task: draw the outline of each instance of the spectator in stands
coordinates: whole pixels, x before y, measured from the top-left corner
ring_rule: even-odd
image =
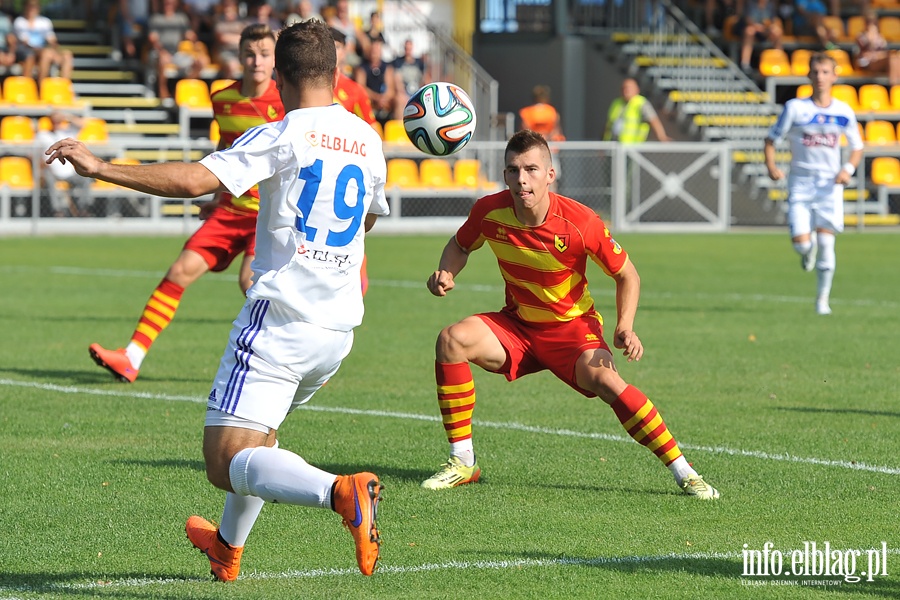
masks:
[[[281,19],[275,16],[273,6],[265,0],[253,0],[247,3],[248,14],[245,20],[245,24],[262,24],[266,25],[273,31],[277,32],[281,30],[283,23]]]
[[[12,18],[4,12],[0,10],[0,66],[8,70],[19,62],[17,58],[17,50],[18,42],[14,31]],[[22,69],[24,73],[32,73],[34,66],[34,54],[29,54],[22,59],[28,62],[22,65]]]
[[[372,125],[377,122],[366,89],[354,80],[343,74],[341,68],[345,60],[345,39],[344,34],[335,28],[329,27],[335,44],[337,65],[340,72],[337,83],[334,89],[335,100],[348,110]]]
[[[72,190],[80,189],[82,204],[87,201],[88,186],[91,180],[77,175],[73,163],[56,161],[48,165],[41,161],[41,181],[47,188],[54,216],[59,217],[68,216],[80,216],[84,214],[72,196]],[[82,122],[81,118],[74,115],[69,115],[56,111],[48,116],[51,128],[46,130],[41,130],[36,134],[35,143],[41,147],[48,147],[57,142],[68,137],[76,137]],[[65,182],[69,187],[57,187],[59,182]]]
[[[148,41],[152,50],[149,62],[156,72],[159,99],[171,101],[171,93],[168,86],[168,70],[174,67],[177,71],[177,76],[199,78],[203,67],[209,64],[209,58],[198,44],[197,34],[191,28],[189,16],[178,8],[178,0],[162,0],[162,12],[151,16],[149,23]],[[181,42],[188,42],[189,49],[183,49]]]
[[[26,0],[23,10],[23,14],[15,19],[13,26],[18,42],[17,50],[19,62],[25,63],[28,59],[29,55],[33,55],[34,59],[38,66],[38,82],[49,76],[51,67],[56,66],[59,70],[59,76],[66,78],[71,78],[73,63],[73,53],[69,50],[60,48],[50,19],[40,14],[40,0]],[[25,76],[33,76],[32,72],[25,72]]]
[[[357,52],[361,61],[365,61],[368,56],[372,41],[379,40],[382,44],[383,51],[388,46],[383,31],[383,23],[381,13],[377,11],[373,11],[370,15],[370,22],[369,26],[357,40]]]
[[[519,113],[521,124],[520,129],[528,129],[541,134],[547,141],[564,141],[565,139],[561,131],[560,118],[558,111],[550,104],[551,96],[551,89],[545,85],[536,85],[533,90],[533,97],[534,103],[521,109]]]
[[[245,24],[240,18],[237,0],[222,0],[220,8],[221,13],[214,27],[214,39],[213,54],[215,62],[220,67],[219,78],[236,79],[240,77],[242,70],[240,54],[240,40]]]
[[[794,0],[793,23],[793,35],[798,36],[816,36],[824,49],[835,49],[836,35],[826,26],[824,18],[829,13],[823,0]]]
[[[297,22],[303,22],[315,19],[315,20],[324,21],[322,15],[317,12],[313,4],[310,0],[301,0],[294,4],[292,9],[285,19],[285,26],[288,27]]]
[[[420,57],[415,57],[413,39],[407,39],[404,44],[404,54],[393,62],[393,66],[396,78],[395,83],[396,96],[394,118],[402,119],[405,105],[409,97],[425,84],[431,82],[424,59]]]
[[[353,74],[355,69],[361,64],[358,54],[358,39],[364,34],[359,28],[354,19],[349,14],[349,0],[337,0],[331,10],[322,13],[328,25],[337,29],[345,35],[345,40],[346,62],[350,70],[347,74]]]
[[[891,85],[900,84],[900,53],[890,50],[887,41],[880,33],[878,16],[877,11],[870,9],[865,12],[865,28],[856,39],[857,49],[856,57],[857,67],[861,70],[873,74],[887,73]]]
[[[748,0],[741,17],[735,27],[734,34],[742,39],[740,58],[740,67],[746,72],[752,71],[751,62],[754,46],[759,42],[770,42],[774,48],[783,49],[782,39],[783,33],[781,22],[777,14],[777,8],[772,0]]]
[[[216,10],[219,3],[218,0],[182,0],[182,7],[184,11],[188,16],[190,20],[192,30],[198,35],[198,40],[202,41],[208,46],[212,45]]]
[[[810,59],[809,77],[812,87],[812,97],[790,99],[786,102],[782,113],[771,129],[765,141],[764,154],[769,177],[774,181],[785,179],[785,174],[776,164],[776,144],[786,139],[790,142],[791,160],[788,181],[788,221],[793,248],[801,257],[803,271],[817,270],[817,293],[815,308],[818,315],[831,315],[829,298],[836,264],[835,249],[835,234],[841,232],[844,226],[844,186],[848,184],[863,157],[863,146],[854,111],[849,105],[832,96],[832,89],[837,80],[836,61],[826,53],[816,53]],[[847,162],[842,163],[842,150],[840,142],[842,135],[846,137],[850,151]]]
[[[622,95],[611,103],[608,113],[606,128],[603,139],[607,141],[617,141],[623,144],[632,144],[644,142],[647,138],[651,129],[659,141],[664,142],[671,141],[664,128],[657,113],[648,99],[640,94],[639,86],[636,80],[632,78],[626,78],[622,84]]]
[[[736,0],[706,0],[704,6],[706,34],[711,37],[717,37],[721,34],[721,30],[727,17],[734,14],[738,14],[736,4]]]
[[[137,59],[141,57],[143,43],[146,37],[146,32],[150,14],[157,11],[157,0],[123,0],[119,0],[116,15],[116,22],[121,38],[121,50],[125,58]]]
[[[382,59],[382,42],[378,40],[372,40],[367,61],[356,68],[356,81],[365,88],[375,113],[376,119],[383,125],[392,118],[396,95],[394,90],[395,80],[394,67],[390,64],[384,63]],[[349,57],[349,51],[345,52]]]

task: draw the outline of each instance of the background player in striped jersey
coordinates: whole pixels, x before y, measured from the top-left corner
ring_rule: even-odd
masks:
[[[854,111],[848,104],[832,97],[832,89],[837,80],[835,59],[820,52],[810,58],[809,76],[813,90],[811,97],[788,100],[778,120],[772,127],[765,142],[764,153],[769,177],[776,181],[786,177],[776,163],[776,143],[788,138],[791,150],[791,160],[788,181],[788,221],[793,247],[801,257],[801,267],[806,271],[816,270],[817,280],[816,312],[820,315],[831,315],[830,294],[836,265],[835,234],[844,230],[844,187],[853,175],[863,156],[863,146]],[[842,164],[841,134],[846,136],[851,151],[847,162]]]
[[[365,576],[373,574],[379,555],[380,537],[375,519],[383,485],[373,472],[337,475],[315,468],[297,454],[277,446],[277,431],[288,414],[307,401],[337,370],[352,347],[353,329],[362,322],[364,308],[358,274],[364,253],[365,233],[389,207],[384,192],[386,166],[380,137],[371,127],[333,101],[333,87],[337,73],[333,39],[324,23],[312,19],[281,30],[275,49],[276,79],[287,113],[283,120],[251,128],[226,150],[214,152],[197,163],[174,162],[143,165],[115,165],[97,159],[83,143],[68,137],[50,147],[47,160],[70,160],[80,174],[166,197],[195,197],[225,189],[238,196],[258,182],[260,190],[260,209],[253,283],[243,308],[235,320],[208,399],[203,440],[207,479],[227,494],[219,528],[196,514],[187,520],[185,531],[192,544],[203,552],[215,577],[226,582],[238,578],[244,545],[265,502],[330,509],[339,514],[353,536],[358,567]]]
[[[446,489],[478,480],[481,472],[473,449],[471,419],[475,404],[475,391],[470,362],[492,372],[504,374],[509,380],[546,369],[586,397],[598,397],[609,404],[629,435],[652,451],[669,469],[685,494],[702,499],[717,499],[720,493],[700,477],[686,460],[653,404],[639,389],[626,383],[616,370],[611,352],[603,339],[602,320],[587,289],[586,261],[592,258],[616,283],[617,322],[612,342],[630,360],[640,360],[644,348],[633,327],[640,291],[640,277],[624,249],[613,239],[601,219],[590,208],[548,190],[555,179],[548,142],[541,135],[528,129],[515,133],[506,146],[504,178],[509,189],[477,200],[467,220],[444,248],[438,268],[426,283],[433,295],[443,296],[455,286],[454,279],[467,263],[469,254],[487,243],[496,256],[505,282],[507,303],[501,311],[470,316],[442,330],[437,340],[435,367],[439,408],[450,446],[450,457],[440,470],[421,484],[426,489]]]
[[[185,244],[181,252],[147,302],[129,344],[123,349],[107,350],[95,342],[88,348],[94,361],[111,372],[122,382],[134,382],[152,344],[174,317],[185,289],[207,272],[225,270],[240,253],[244,254],[239,275],[239,285],[245,294],[252,282],[251,262],[255,252],[255,234],[259,202],[259,191],[255,186],[237,198],[228,192],[221,193],[217,199],[201,207],[202,225]],[[282,119],[285,112],[272,74],[274,69],[275,34],[267,25],[255,24],[243,29],[240,44],[240,55],[244,70],[243,78],[212,95],[214,117],[219,125],[221,136],[216,150],[227,148],[246,130],[257,125]]]

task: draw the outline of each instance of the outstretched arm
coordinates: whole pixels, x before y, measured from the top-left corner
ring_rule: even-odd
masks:
[[[200,163],[169,162],[143,165],[118,165],[106,162],[93,155],[83,143],[72,138],[67,138],[52,145],[45,153],[49,157],[45,163],[49,164],[58,159],[62,163],[70,161],[79,175],[98,179],[157,196],[180,198],[191,198],[210,193],[228,190],[212,172]]]
[[[616,283],[617,324],[613,340],[615,347],[624,350],[623,354],[631,361],[639,361],[643,354],[643,346],[637,335],[633,330],[633,325],[638,305],[640,293],[640,278],[636,269],[630,259],[621,270],[612,276]]]
[[[429,278],[427,282],[427,287],[432,294],[439,297],[443,296],[455,286],[454,277],[467,265],[468,253],[460,247],[454,236],[449,240],[442,253],[438,269]]]

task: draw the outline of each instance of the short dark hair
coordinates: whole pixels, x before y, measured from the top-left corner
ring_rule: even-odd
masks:
[[[257,23],[246,26],[242,31],[238,47],[243,48],[245,42],[253,42],[268,38],[275,42],[276,42],[276,35],[268,25],[263,23]]]
[[[275,68],[288,83],[296,87],[315,87],[321,85],[330,85],[336,68],[336,52],[332,36],[327,25],[317,20],[296,23],[282,30],[279,34],[275,49]]]
[[[546,140],[541,134],[528,129],[517,131],[509,140],[506,147],[504,156],[511,152],[515,154],[523,154],[535,148],[543,148],[550,157],[549,145]]]

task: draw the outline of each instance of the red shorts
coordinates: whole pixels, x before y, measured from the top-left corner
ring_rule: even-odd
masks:
[[[586,350],[600,348],[610,351],[603,338],[601,319],[596,313],[581,316],[570,321],[542,324],[526,323],[506,312],[493,312],[476,315],[488,325],[506,351],[507,359],[503,366],[495,372],[503,374],[511,381],[525,375],[547,369],[575,390],[588,397],[596,397],[595,393],[579,387],[575,380],[575,363]]]
[[[200,254],[209,266],[211,271],[224,271],[242,251],[251,256],[255,254],[255,239],[257,215],[246,215],[238,214],[217,206],[196,232],[185,242],[184,249],[191,250]]]

